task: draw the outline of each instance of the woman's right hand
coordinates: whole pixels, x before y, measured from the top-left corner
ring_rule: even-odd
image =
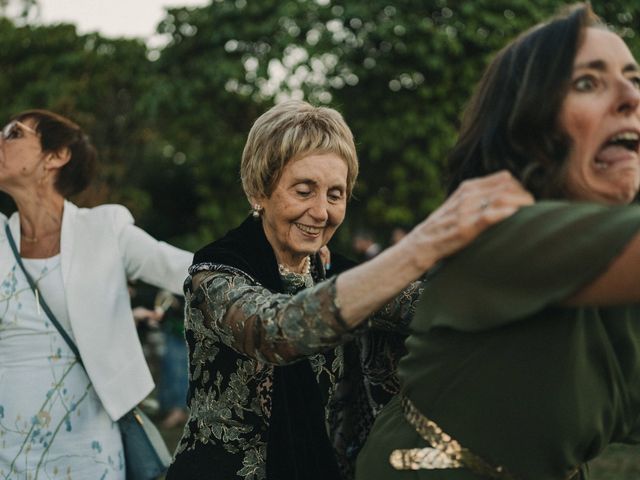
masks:
[[[405,238],[407,243],[404,248],[409,248],[414,255],[418,266],[425,271],[441,259],[456,252],[469,244],[481,233],[489,227],[505,219],[513,214],[521,207],[534,203],[534,197],[507,171],[502,171],[483,177],[465,181],[458,188],[445,202],[422,222],[415,227]]]
[[[425,220],[419,224],[400,241],[371,260],[337,276],[337,299],[343,319],[349,326],[355,326],[369,315],[380,308],[428,270],[440,260],[466,246],[487,228],[515,213],[519,207],[532,204],[534,199],[508,172],[504,171],[484,177],[464,182],[446,201]]]

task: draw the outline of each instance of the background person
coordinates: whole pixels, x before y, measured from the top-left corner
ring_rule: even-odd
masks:
[[[393,229],[390,235],[389,244],[390,245],[394,245],[400,241],[408,232],[410,230],[402,226],[398,226]]]
[[[5,126],[0,137],[0,190],[10,195],[18,209],[9,219],[0,215],[0,401],[0,478],[54,477],[62,473],[73,479],[125,479],[125,468],[119,428],[115,421],[142,400],[154,387],[136,334],[127,287],[127,279],[138,279],[179,293],[191,257],[189,253],[156,240],[134,225],[132,215],[121,205],[105,205],[90,209],[78,208],[65,198],[83,190],[91,182],[97,153],[80,127],[62,116],[43,110],[30,110],[17,115]],[[77,346],[82,357],[83,367],[37,302],[40,295],[46,300],[57,319]],[[5,230],[7,222],[25,266],[36,282],[37,290],[31,289],[10,248]]]
[[[640,443],[640,290],[637,278],[640,255],[640,207],[631,204],[638,193],[640,182],[640,69],[623,40],[605,28],[586,4],[578,4],[566,13],[524,33],[498,54],[483,76],[465,114],[459,139],[451,154],[452,189],[467,179],[507,167],[541,202],[524,209],[487,232],[459,254],[449,259],[427,280],[406,341],[408,353],[399,363],[402,392],[383,409],[358,460],[357,479],[434,479],[443,480],[504,479],[560,480],[586,478],[583,464],[597,456],[610,442]]]
[[[372,233],[367,230],[358,230],[354,236],[352,242],[352,247],[358,261],[366,261],[371,259],[377,255],[383,250],[380,244],[376,242]]]
[[[387,330],[402,330],[412,313],[417,284],[410,285],[441,258],[457,250],[489,226],[512,214],[520,205],[531,203],[531,197],[507,174],[498,174],[466,184],[445,204],[394,246],[364,265],[345,271],[352,263],[331,251],[331,271],[341,275],[327,279],[319,253],[342,223],[359,168],[352,135],[340,114],[333,109],[314,107],[301,101],[289,101],[273,107],[254,122],[244,149],[241,168],[243,186],[254,213],[238,227],[196,253],[186,291],[186,333],[190,359],[189,419],[167,478],[184,480],[214,477],[229,479],[334,479],[351,477],[354,457],[365,438],[374,415],[395,388],[394,367],[399,343],[388,341]]]
[[[154,311],[158,314],[158,318],[164,341],[160,358],[158,387],[157,391],[160,409],[162,416],[161,428],[169,429],[183,426],[187,419],[187,410],[186,401],[188,386],[188,358],[184,332],[184,301],[182,296],[177,296],[166,290],[159,290],[156,295]]]

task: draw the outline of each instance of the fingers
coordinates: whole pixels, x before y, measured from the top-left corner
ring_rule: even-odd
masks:
[[[486,194],[486,193],[498,190],[517,190],[522,188],[517,180],[507,171],[502,171],[482,177],[466,180],[461,183],[452,196],[463,197],[471,195]]]
[[[478,228],[480,233],[489,227],[504,220],[517,212],[519,208],[518,206],[510,205],[509,206],[497,207],[489,209],[480,216],[477,220]]]
[[[529,205],[534,204],[534,199],[532,195],[525,191],[517,191],[513,192],[509,191],[496,191],[489,193],[479,201],[478,208],[480,211],[487,209],[513,207],[518,208]]]
[[[331,254],[329,248],[325,245],[319,250],[319,254],[322,262],[326,270],[329,270],[331,265]]]
[[[449,207],[457,209],[460,215],[465,214],[473,214],[476,209],[483,210],[491,206],[504,207],[519,207],[532,204],[534,199],[511,174],[506,171],[502,171],[485,177],[464,181],[443,206],[449,201]]]
[[[418,265],[430,266],[437,261],[464,248],[488,228],[516,213],[519,208],[533,203],[534,199],[508,171],[501,171],[484,177],[465,181],[458,188],[441,206],[409,233],[406,244],[415,256]]]
[[[415,229],[415,235],[423,242],[426,249],[437,252],[439,259],[454,253],[469,244],[488,228],[514,214],[520,207],[532,204],[535,200],[508,171],[502,171],[484,177],[463,182],[457,190],[443,204]]]
[[[532,197],[512,175],[508,171],[504,170],[484,177],[463,181],[451,197],[465,198],[469,196],[486,195],[491,195],[503,193],[512,193],[526,196],[533,201]]]

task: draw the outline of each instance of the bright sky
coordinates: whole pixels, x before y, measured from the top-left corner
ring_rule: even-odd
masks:
[[[105,36],[112,37],[140,37],[148,39],[154,34],[156,26],[164,17],[165,7],[186,6],[201,6],[210,4],[210,0],[37,0],[40,6],[41,22],[46,24],[58,22],[75,23],[80,33],[98,31]]]

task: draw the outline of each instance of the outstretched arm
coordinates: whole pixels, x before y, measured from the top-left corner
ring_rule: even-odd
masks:
[[[276,294],[237,273],[206,271],[195,274],[192,280],[193,296],[190,300],[187,315],[187,326],[206,335],[206,331],[213,330],[222,341],[236,350],[261,361],[277,364],[284,364],[342,343],[351,336],[351,330],[397,295],[412,299],[414,294],[403,295],[403,290],[421,276],[439,260],[465,246],[490,226],[512,214],[521,206],[532,203],[532,198],[509,174],[500,173],[466,183],[428,218],[416,227],[400,242],[373,259],[340,275],[294,295]],[[400,305],[399,310],[410,311]],[[418,290],[414,284],[410,289]]]

